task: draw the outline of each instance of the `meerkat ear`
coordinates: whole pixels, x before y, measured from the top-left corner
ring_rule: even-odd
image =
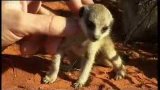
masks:
[[[79,13],[79,17],[81,17],[85,14],[84,13],[89,11],[89,8],[86,6],[84,6],[80,8]]]
[[[82,7],[81,7],[79,11],[79,17],[82,17],[84,12],[84,9],[86,8]]]

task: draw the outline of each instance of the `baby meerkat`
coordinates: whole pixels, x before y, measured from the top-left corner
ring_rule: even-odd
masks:
[[[104,58],[105,58],[103,63],[108,62],[110,62],[112,65],[116,73],[115,79],[122,79],[125,75],[125,66],[123,65],[121,57],[118,55],[114,47],[114,45],[110,36],[110,33],[112,26],[114,20],[111,13],[110,12],[104,5],[98,4],[91,4],[93,5],[88,5],[81,8],[80,13],[80,24],[82,28],[83,32],[75,36],[72,36],[65,39],[65,40],[59,48],[58,52],[57,53],[54,57],[54,59],[52,65],[52,70],[50,70],[48,74],[44,77],[43,81],[46,83],[51,83],[55,81],[57,77],[57,75],[59,71],[60,62],[64,52],[65,48],[67,48],[72,45],[81,44],[81,45],[83,48],[83,52],[81,56],[85,61],[85,63],[82,67],[82,72],[79,78],[75,84],[74,85],[75,88],[78,88],[83,86],[86,82],[87,81],[90,74],[90,72],[95,61],[96,55],[99,53],[97,52],[102,52],[99,54],[102,54]]]

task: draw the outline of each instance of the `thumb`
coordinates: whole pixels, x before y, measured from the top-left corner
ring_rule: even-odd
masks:
[[[28,13],[17,11],[19,15],[16,16],[19,16],[19,23],[17,24],[19,25],[16,25],[12,26],[13,30],[16,30],[16,32],[19,32],[19,35],[24,36],[32,34],[42,34],[54,36],[59,36],[61,37],[75,34],[75,33],[81,29],[79,29],[78,20],[73,18],[68,18],[60,16],[54,15],[41,15]],[[17,21],[18,22],[17,20],[14,21]]]

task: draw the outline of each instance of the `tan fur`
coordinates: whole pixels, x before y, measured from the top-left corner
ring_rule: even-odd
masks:
[[[69,37],[63,42],[58,51],[56,55],[57,56],[54,61],[55,61],[52,66],[53,67],[57,69],[54,71],[50,71],[50,73],[46,75],[44,79],[42,80],[46,83],[51,83],[55,81],[56,80],[59,69],[60,60],[63,55],[65,49],[73,45],[75,45],[80,44],[83,48],[83,50],[82,55],[80,55],[85,61],[85,65],[83,65],[82,69],[82,73],[77,81],[74,85],[75,89],[76,88],[82,87],[85,84],[88,79],[90,72],[95,61],[96,56],[98,53],[96,52],[101,52],[104,58],[104,60],[109,60],[104,62],[112,64],[113,67],[116,72],[116,79],[122,79],[125,75],[125,68],[119,55],[117,54],[115,48],[114,50],[114,45],[110,37],[110,31],[112,26],[113,20],[112,14],[109,11],[106,7],[100,4],[92,4],[94,5],[85,6],[84,9],[83,14],[80,20],[80,24],[82,28],[83,32],[78,35]],[[102,34],[102,31],[104,27],[108,27],[107,30],[105,30]],[[93,28],[88,26],[92,26],[93,24]]]

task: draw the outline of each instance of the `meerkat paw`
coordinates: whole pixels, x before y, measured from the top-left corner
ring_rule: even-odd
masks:
[[[75,89],[79,89],[79,88],[83,87],[84,83],[76,82],[75,84],[74,82],[74,87]]]
[[[47,84],[49,83],[53,83],[56,79],[58,77],[55,76],[54,78],[53,76],[51,77],[47,75],[43,78],[43,82]]]
[[[126,74],[126,72],[122,70],[123,71],[120,71],[116,72],[115,80],[119,80],[124,78]]]
[[[111,67],[112,69],[113,65],[110,61],[106,60],[103,64],[108,67]]]

